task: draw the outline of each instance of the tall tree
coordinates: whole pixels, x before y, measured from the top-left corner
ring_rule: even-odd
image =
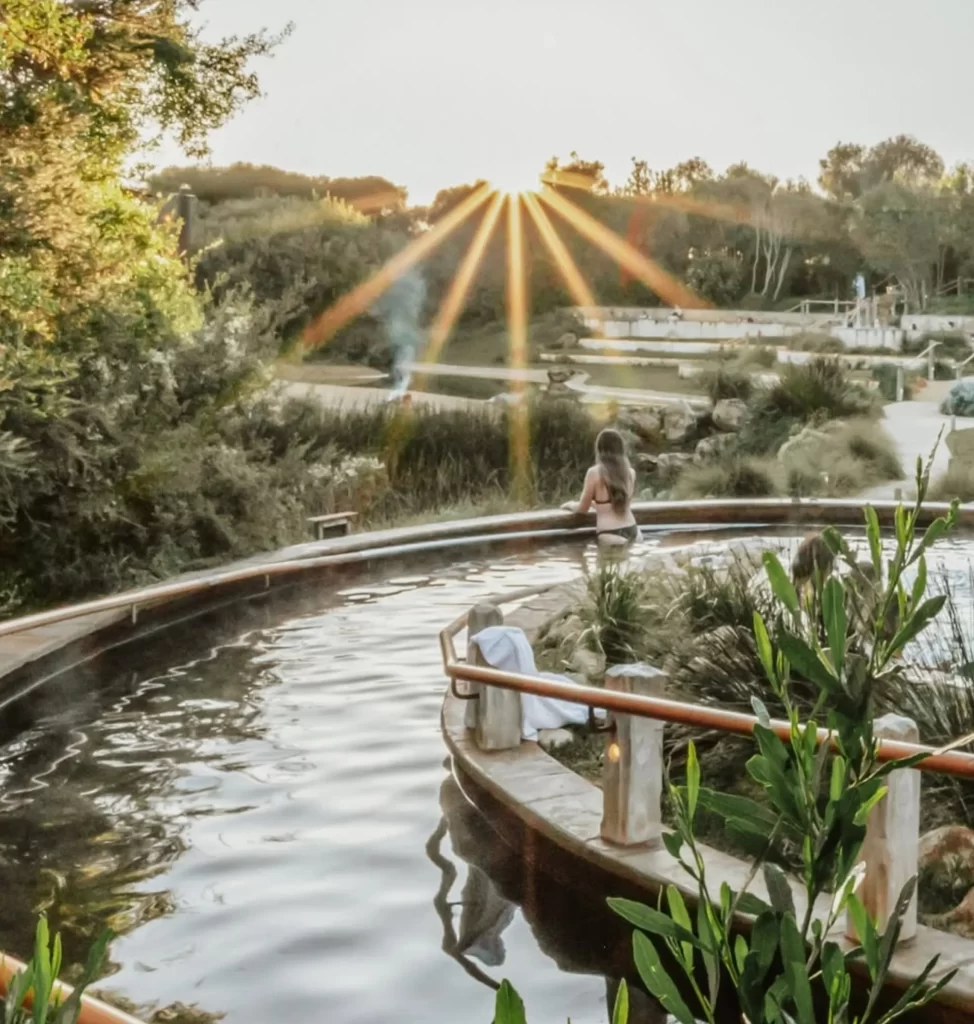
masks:
[[[207,135],[259,91],[250,61],[269,52],[275,41],[264,34],[207,43],[189,21],[199,0],[5,0],[0,28],[0,249],[10,269],[0,287],[0,317],[28,332],[50,333],[58,317],[102,295],[120,293],[120,284],[136,270],[151,272],[145,261],[160,243],[149,219],[124,197],[118,182],[124,161],[137,147],[171,131],[191,154],[205,153]]]

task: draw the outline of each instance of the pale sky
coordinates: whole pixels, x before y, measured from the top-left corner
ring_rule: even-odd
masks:
[[[212,34],[238,33],[295,22],[295,33],[259,69],[265,94],[212,138],[214,164],[244,161],[334,177],[380,174],[408,188],[411,202],[426,203],[439,188],[487,177],[503,188],[530,187],[548,158],[577,149],[582,157],[604,161],[610,181],[621,184],[635,155],[658,169],[699,154],[719,171],[739,159],[782,178],[817,175],[817,160],[838,140],[871,143],[899,133],[913,134],[939,151],[948,164],[974,158],[971,47],[974,42],[974,0],[543,0],[205,0],[201,12]],[[187,162],[168,148],[155,157],[159,163]]]

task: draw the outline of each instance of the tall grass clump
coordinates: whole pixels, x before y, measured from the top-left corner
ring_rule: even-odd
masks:
[[[81,1012],[83,994],[103,967],[111,934],[107,932],[100,937],[92,948],[81,977],[69,996],[62,998],[57,989],[58,976],[61,972],[62,956],[60,935],[55,934],[52,941],[46,917],[40,917],[36,928],[34,950],[24,969],[11,979],[3,1004],[3,1017],[6,1024],[76,1024]]]
[[[368,521],[466,503],[477,498],[508,493],[514,484],[511,420],[518,410],[486,406],[477,410],[441,410],[423,405],[406,410],[390,404],[347,409],[327,407],[311,402],[290,406],[290,413],[275,431],[274,451],[285,451],[288,445],[301,444],[316,452],[326,445],[339,452],[371,456],[383,462],[389,485],[364,511]],[[528,406],[528,462],[533,499],[540,504],[557,503],[575,494],[591,461],[598,426],[585,409],[570,401],[558,402],[541,400]]]
[[[777,384],[766,392],[767,403],[780,414],[802,422],[808,422],[817,417],[825,419],[842,419],[865,416],[875,418],[881,414],[881,407],[873,395],[851,380],[842,362],[837,359],[817,358],[803,365],[788,365],[783,368]]]
[[[772,461],[733,454],[722,461],[691,466],[681,473],[671,494],[675,499],[750,497],[755,498],[780,496],[784,493],[784,481],[781,467]]]
[[[736,364],[721,363],[704,371],[697,379],[704,394],[708,396],[713,403],[729,399],[737,399],[746,401],[754,394],[755,386],[751,373],[745,368]]]
[[[784,460],[788,493],[795,498],[824,494],[835,497],[849,496],[888,480],[903,479],[904,472],[895,443],[876,421],[859,418],[825,425],[822,431],[806,444],[796,445]]]
[[[740,449],[751,454],[767,454],[776,452],[796,427],[816,422],[862,417],[874,419],[879,417],[882,408],[880,399],[850,379],[844,365],[837,359],[817,358],[803,365],[788,365],[782,368],[777,385],[757,391],[749,406],[750,416],[739,438]]]
[[[934,480],[930,489],[930,498],[934,501],[951,501],[958,498],[962,503],[974,502],[974,468],[964,464],[956,460],[952,460],[948,467],[947,471]]]
[[[617,564],[602,564],[587,577],[585,598],[580,611],[580,616],[584,625],[583,641],[591,648],[604,656],[607,667],[641,660],[647,650],[647,580],[644,575]]]
[[[845,348],[841,340],[823,332],[806,332],[789,338],[789,348],[798,351],[808,351],[823,354],[837,354],[843,352]]]

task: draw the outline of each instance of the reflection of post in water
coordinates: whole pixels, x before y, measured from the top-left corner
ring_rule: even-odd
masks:
[[[494,990],[499,989],[499,984],[468,959],[466,953],[472,953],[490,966],[496,966],[504,961],[504,949],[500,934],[513,917],[513,905],[507,904],[509,915],[500,927],[488,928],[486,932],[493,932],[493,942],[489,939],[483,948],[489,954],[486,959],[476,947],[482,935],[475,926],[476,908],[468,915],[468,888],[474,872],[482,876],[487,886],[491,887],[489,879],[471,865],[469,869],[471,873],[462,893],[461,938],[457,936],[453,923],[453,904],[449,899],[450,891],[457,877],[457,867],[440,851],[440,844],[448,832],[447,819],[443,817],[426,845],[427,856],[441,871],[441,884],[432,902],[443,925],[443,951],[458,963],[471,977]],[[500,897],[494,894],[496,900],[505,903]],[[470,904],[475,908],[476,904],[472,899]]]

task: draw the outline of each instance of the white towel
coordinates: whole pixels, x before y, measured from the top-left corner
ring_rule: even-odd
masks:
[[[523,630],[513,626],[495,626],[486,628],[470,639],[469,643],[476,645],[489,666],[502,671],[576,685],[573,680],[565,676],[537,671],[532,648]],[[522,739],[536,741],[539,730],[559,728],[566,725],[583,725],[589,720],[587,706],[553,698],[521,693],[522,719]],[[605,718],[605,711],[597,708],[596,717]]]

